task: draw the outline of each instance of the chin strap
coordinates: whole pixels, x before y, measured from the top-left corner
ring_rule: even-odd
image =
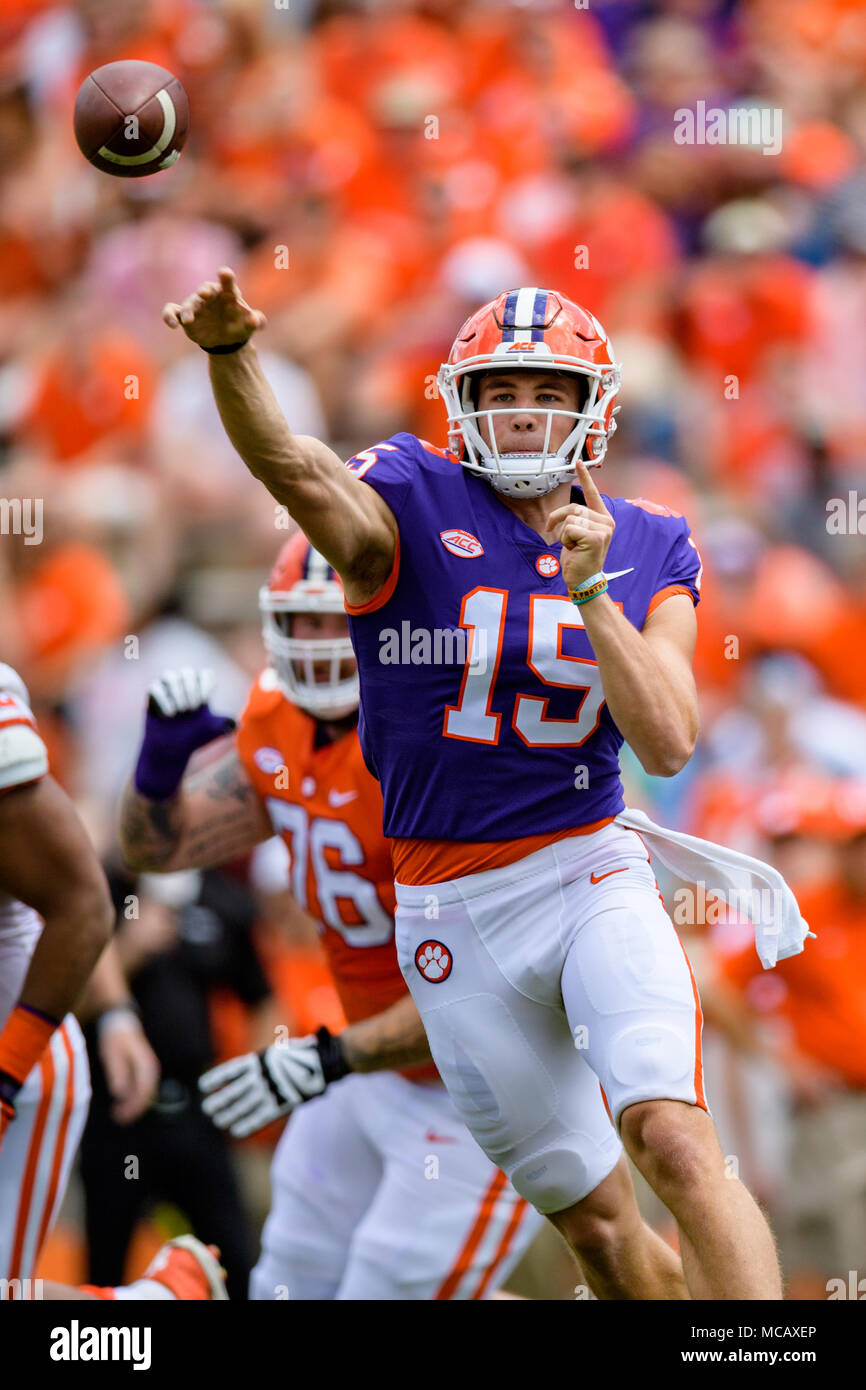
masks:
[[[551,492],[563,483],[577,476],[574,470],[566,471],[526,478],[511,477],[497,473],[492,473],[486,476],[486,480],[495,491],[503,495],[520,498],[541,497]]]

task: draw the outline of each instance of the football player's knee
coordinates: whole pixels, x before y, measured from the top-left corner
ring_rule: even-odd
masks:
[[[582,1255],[592,1259],[594,1264],[603,1260],[606,1253],[614,1254],[631,1232],[634,1224],[631,1213],[615,1213],[589,1208],[585,1210],[575,1210],[564,1220],[556,1222],[557,1226],[578,1257]]]
[[[697,1132],[691,1121],[693,1107],[680,1114],[666,1102],[648,1102],[630,1107],[621,1116],[621,1131],[633,1160],[658,1192],[660,1188],[671,1191],[705,1183],[715,1170],[724,1171],[723,1157],[713,1136]]]
[[[628,1169],[622,1161],[591,1193],[575,1206],[552,1217],[552,1222],[578,1253],[600,1255],[606,1249],[616,1247],[642,1223]]]

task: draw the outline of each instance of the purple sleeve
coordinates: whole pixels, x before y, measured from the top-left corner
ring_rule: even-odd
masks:
[[[699,603],[702,571],[701,559],[685,518],[671,516],[669,524],[673,529],[673,535],[668,549],[660,565],[654,588],[654,599],[664,590],[674,587],[681,587],[688,591],[695,606]],[[651,599],[650,612],[654,605]]]
[[[412,435],[398,434],[357,454],[346,463],[346,467],[374,489],[388,505],[399,523],[413,480],[418,470],[418,462],[413,449],[417,442]]]

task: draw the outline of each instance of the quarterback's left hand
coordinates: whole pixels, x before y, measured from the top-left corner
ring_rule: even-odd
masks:
[[[202,1103],[202,1109],[219,1129],[228,1129],[235,1138],[243,1138],[275,1120],[290,1113],[298,1105],[322,1093],[329,1083],[347,1074],[351,1069],[346,1062],[338,1040],[323,1026],[316,1034],[273,1044],[260,1053],[247,1054],[213,1068],[200,1077],[199,1086],[208,1096]]]
[[[548,517],[548,535],[562,544],[563,549],[560,558],[563,578],[568,588],[573,589],[595,574],[602,571],[616,524],[604,503],[587,468],[581,462],[577,467],[579,484],[582,489],[585,502],[583,506],[573,502],[552,512]]]

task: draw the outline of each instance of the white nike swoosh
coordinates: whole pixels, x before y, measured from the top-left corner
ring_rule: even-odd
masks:
[[[333,807],[337,807],[347,803],[357,798],[358,794],[357,790],[342,793],[332,790],[329,794],[329,804]]]

